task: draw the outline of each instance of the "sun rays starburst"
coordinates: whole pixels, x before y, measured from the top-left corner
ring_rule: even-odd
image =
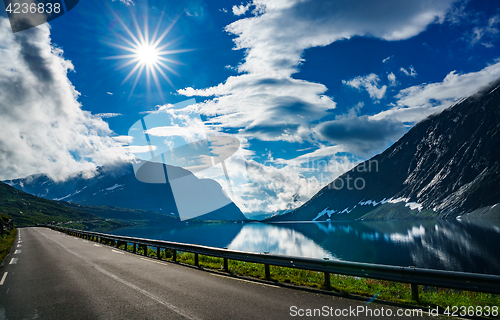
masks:
[[[172,81],[165,72],[165,70],[175,75],[180,76],[170,65],[181,65],[182,63],[169,57],[169,55],[190,51],[192,49],[179,49],[175,50],[169,49],[177,40],[177,38],[166,43],[162,43],[177,21],[180,15],[160,34],[160,29],[163,19],[164,13],[163,11],[158,23],[152,35],[149,37],[148,19],[146,18],[142,29],[134,13],[131,14],[133,23],[136,32],[135,35],[124,22],[116,13],[112,11],[114,16],[120,23],[130,38],[117,34],[116,36],[124,43],[120,44],[114,43],[108,43],[111,45],[127,52],[126,54],[116,55],[105,58],[110,59],[127,60],[119,65],[117,69],[122,69],[129,66],[133,66],[122,82],[122,85],[135,76],[129,98],[135,89],[144,71],[145,72],[147,88],[150,88],[152,78],[159,93],[162,99],[164,99],[161,87],[160,76],[174,88]]]

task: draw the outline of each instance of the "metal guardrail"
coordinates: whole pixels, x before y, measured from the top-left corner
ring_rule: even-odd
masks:
[[[459,272],[407,267],[329,260],[244,252],[240,251],[166,241],[120,236],[53,226],[49,226],[49,228],[87,239],[100,242],[113,242],[118,247],[124,244],[126,249],[128,244],[133,244],[133,253],[136,253],[137,246],[142,246],[146,256],[148,247],[157,247],[157,258],[160,258],[160,252],[161,248],[173,250],[173,259],[175,263],[177,251],[195,253],[195,266],[199,266],[198,254],[224,258],[224,271],[229,272],[228,259],[264,264],[266,279],[271,279],[270,265],[286,267],[323,272],[325,276],[325,288],[330,289],[330,273],[352,276],[409,283],[411,288],[412,299],[418,301],[418,286],[421,285],[487,293],[500,294],[500,276],[473,273]]]

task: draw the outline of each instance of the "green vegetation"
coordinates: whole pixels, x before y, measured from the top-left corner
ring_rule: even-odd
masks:
[[[4,260],[8,253],[9,253],[16,236],[18,230],[14,228],[14,229],[10,231],[6,231],[1,235],[0,236],[0,263]],[[10,217],[0,214],[0,220],[4,222],[4,223],[9,221]]]
[[[29,226],[52,223],[67,227],[71,227],[83,229],[89,229],[97,227],[119,227],[125,225],[122,223],[105,220],[93,214],[68,205],[66,202],[54,201],[37,197],[19,190],[4,183],[0,182],[0,211],[12,218],[16,227]]]
[[[500,295],[430,287],[419,286],[419,302],[413,301],[411,297],[410,284],[348,276],[331,274],[331,291],[346,294],[354,294],[370,298],[377,295],[377,299],[404,304],[420,306],[427,308],[439,306],[443,308],[450,306],[500,306]],[[270,266],[271,278],[275,281],[320,289],[324,289],[324,274],[319,272],[276,266]],[[231,274],[252,277],[260,279],[265,279],[264,265],[240,261],[229,260],[228,265]],[[223,258],[199,255],[199,267],[223,271]],[[177,262],[194,265],[194,254],[186,252],[177,252]],[[167,249],[160,252],[161,259],[172,259],[172,250]],[[148,256],[156,258],[156,248],[148,247]],[[138,247],[137,252],[143,256],[143,248]],[[132,251],[132,246],[128,244],[128,251]]]
[[[0,262],[2,262],[10,251],[11,248],[13,243],[14,243],[17,232],[17,228],[15,228],[9,232],[4,233],[0,238]]]

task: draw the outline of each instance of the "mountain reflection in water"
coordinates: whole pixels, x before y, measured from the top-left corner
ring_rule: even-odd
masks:
[[[259,253],[268,252],[272,254],[317,258],[321,259],[326,257],[339,260],[447,270],[494,274],[500,275],[500,220],[410,220],[376,221],[317,222],[277,223],[273,224],[257,223],[190,224],[186,225],[161,225],[124,228],[111,233],[122,235],[204,245]]]

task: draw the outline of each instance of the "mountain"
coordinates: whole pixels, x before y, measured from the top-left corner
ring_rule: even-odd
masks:
[[[94,176],[90,178],[83,172],[69,178],[61,182],[55,182],[44,174],[33,175],[26,178],[6,181],[9,185],[42,198],[59,201],[63,200],[75,204],[87,206],[103,206],[125,208],[159,213],[179,220],[179,214],[170,183],[143,183],[136,178],[132,164],[128,163],[124,163],[109,167],[100,167]],[[190,178],[190,188],[197,189],[209,185],[208,192],[220,197],[224,196],[221,187],[215,181],[206,179],[198,179],[189,171],[181,168],[168,166],[169,171],[174,173],[179,177]],[[221,208],[197,217],[196,220],[246,220],[246,218],[235,204],[231,202]],[[199,198],[190,199],[193,203],[202,202]],[[115,215],[113,219],[121,219]]]
[[[106,221],[98,216],[88,212],[69,207],[63,202],[53,201],[37,197],[19,190],[4,183],[0,182],[0,210],[3,215],[8,215],[13,219],[15,227],[50,223],[67,223],[72,222],[68,225],[77,226],[89,226],[114,227],[123,226],[123,224],[110,221]],[[96,213],[100,210],[95,209]]]
[[[418,123],[398,141],[382,153],[360,164],[337,178],[300,207],[289,213],[271,218],[267,221],[312,221],[366,219],[445,218],[458,218],[463,215],[479,217],[500,217],[500,169],[500,86],[500,79],[470,97],[462,99],[440,113],[432,115]]]

